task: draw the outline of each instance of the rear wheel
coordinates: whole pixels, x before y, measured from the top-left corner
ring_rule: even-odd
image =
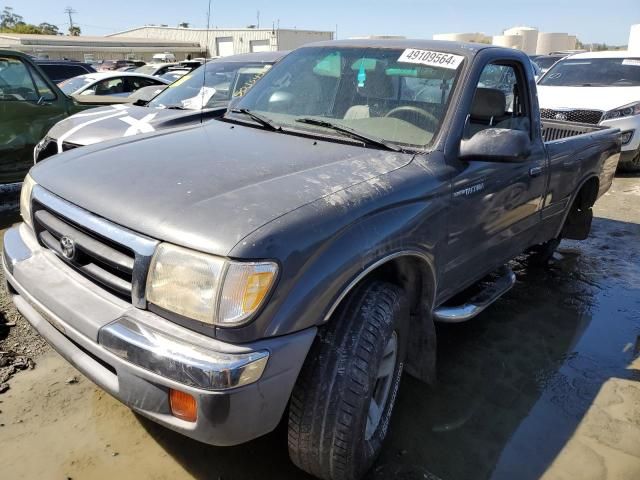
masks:
[[[640,172],[640,147],[635,154],[631,159],[624,161],[620,161],[618,165],[618,169],[622,172],[635,173]]]
[[[405,294],[401,288],[385,282],[375,281],[358,289],[347,298],[327,327],[320,332],[309,354],[293,392],[289,412],[289,451],[292,461],[303,470],[325,480],[352,480],[360,478],[371,466],[381,448],[388,426],[400,381],[406,349],[409,312]]]

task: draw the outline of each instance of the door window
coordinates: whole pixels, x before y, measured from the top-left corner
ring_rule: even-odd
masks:
[[[37,101],[39,98],[38,92],[27,67],[23,62],[16,58],[5,56],[0,56],[0,101]]]
[[[149,86],[153,86],[159,84],[153,80],[141,77],[129,77],[127,80],[127,87],[126,92],[134,92],[141,88]]]
[[[125,87],[124,82],[122,77],[113,78],[105,80],[98,82],[92,90],[95,90],[95,95],[114,95],[121,94],[125,92]]]
[[[523,75],[515,64],[505,63],[491,63],[484,67],[478,83],[465,129],[465,138],[469,138],[479,131],[489,128],[496,128],[520,130],[529,134],[531,128],[530,113],[526,96],[527,90]]]
[[[34,68],[29,68],[37,90],[38,98],[44,101],[51,101],[56,99],[56,95],[38,72]]]

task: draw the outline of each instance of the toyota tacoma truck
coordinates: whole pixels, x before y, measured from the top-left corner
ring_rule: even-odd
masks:
[[[620,152],[620,130],[541,121],[531,63],[523,52],[490,46],[419,40],[350,40],[313,44],[294,51],[271,68],[222,118],[205,123],[110,141],[59,154],[35,165],[25,179],[21,197],[22,222],[4,235],[4,271],[15,306],[63,357],[99,386],[143,416],[194,439],[219,446],[240,444],[272,431],[282,419],[288,423],[288,448],[292,461],[303,470],[322,479],[357,479],[373,464],[387,432],[403,371],[429,383],[436,381],[436,322],[467,322],[510,289],[516,280],[508,262],[525,251],[547,258],[562,238],[585,239],[590,231],[593,203],[610,187]],[[513,84],[508,89],[487,87],[508,76]]]

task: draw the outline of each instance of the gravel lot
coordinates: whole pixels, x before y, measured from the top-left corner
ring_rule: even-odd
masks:
[[[611,190],[597,205],[592,235],[586,242],[564,242],[549,269],[531,268],[523,258],[513,263],[519,282],[503,299],[470,323],[439,328],[439,385],[431,389],[405,376],[384,452],[368,478],[373,479],[441,479],[445,480],[514,479],[640,479],[640,190],[640,178],[619,177]],[[7,363],[0,371],[0,384],[13,363],[26,367],[7,382],[11,386],[0,398],[0,477],[10,479],[108,479],[307,479],[287,461],[285,428],[248,444],[231,448],[214,448],[192,441],[141,418],[97,388],[47,347],[13,308],[3,289],[0,295],[0,350]],[[16,219],[4,215],[0,230]]]

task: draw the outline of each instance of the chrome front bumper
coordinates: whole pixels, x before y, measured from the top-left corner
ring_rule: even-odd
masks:
[[[38,244],[30,228],[23,224],[6,231],[3,244],[3,266],[14,302],[19,310],[36,329],[62,356],[103,389],[144,416],[195,439],[214,445],[233,445],[253,439],[272,430],[279,422],[304,359],[315,336],[315,329],[243,345],[231,345],[191,331],[166,320],[150,312],[138,309],[102,289],[68,267],[50,251]],[[196,422],[188,422],[172,416],[169,403],[169,389],[180,390],[193,396],[199,408]]]

